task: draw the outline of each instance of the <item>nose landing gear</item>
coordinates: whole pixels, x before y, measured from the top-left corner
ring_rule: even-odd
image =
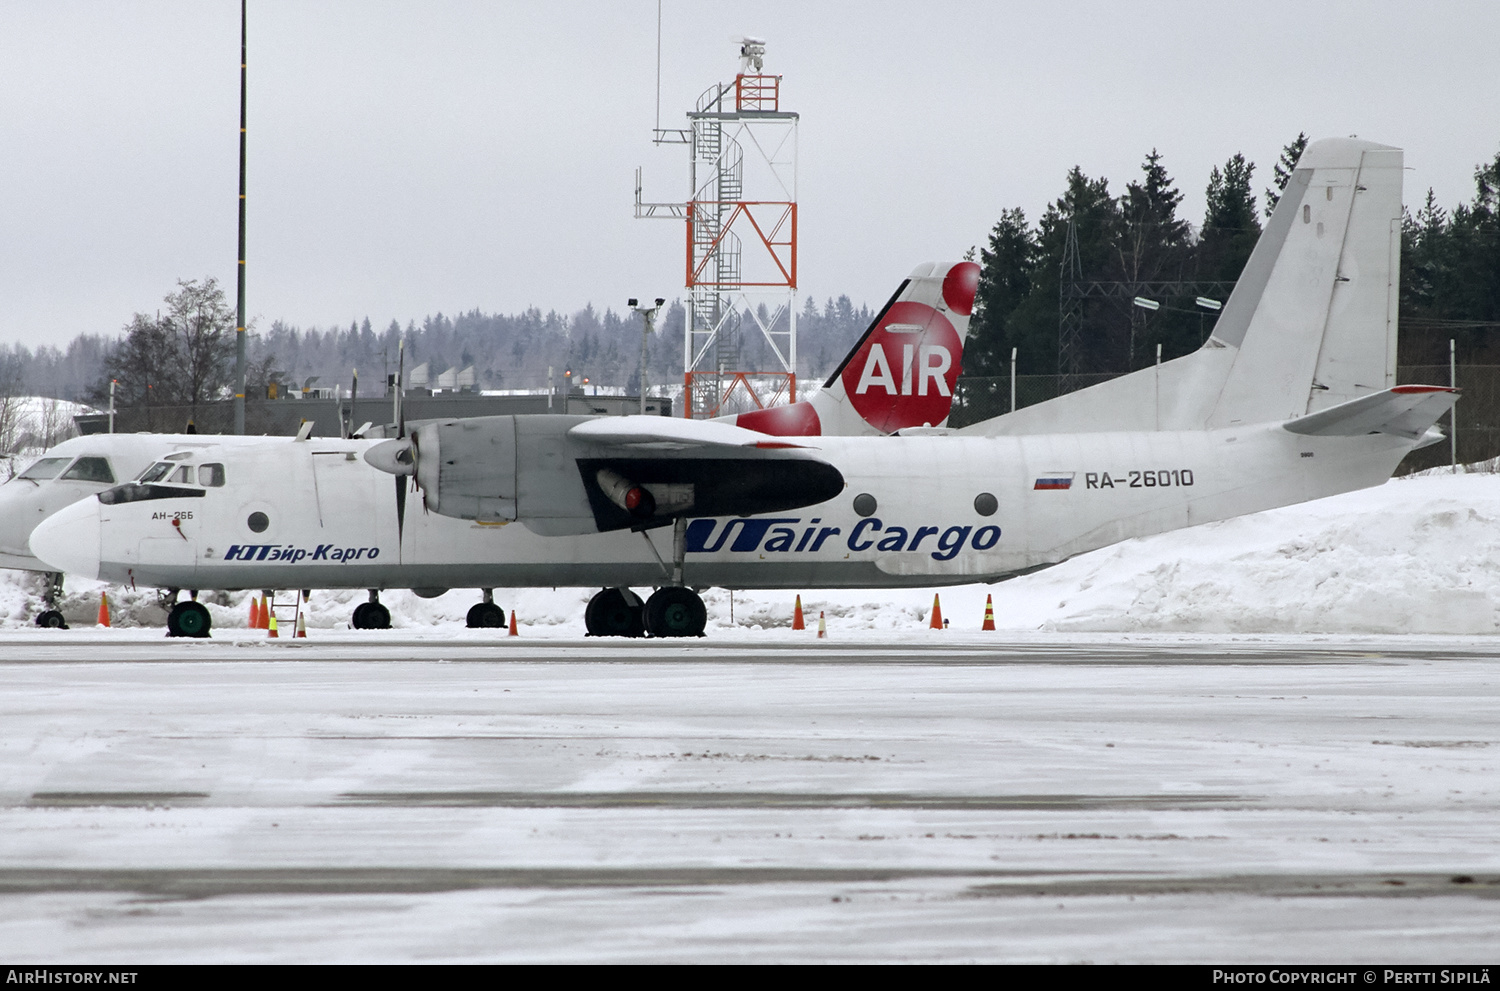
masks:
[[[210,637],[211,617],[205,606],[195,600],[183,601],[172,606],[167,618],[167,636],[172,637],[205,638]]]
[[[47,574],[47,586],[43,593],[44,610],[35,617],[35,626],[56,629],[69,629],[57,605],[63,593],[63,575],[59,571]]]

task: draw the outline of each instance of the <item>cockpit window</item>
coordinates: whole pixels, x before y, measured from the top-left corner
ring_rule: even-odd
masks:
[[[201,464],[198,469],[198,481],[199,485],[210,487],[222,487],[225,483],[225,474],[224,465],[220,463]]]
[[[194,471],[192,466],[187,465],[179,466],[172,476],[171,482],[178,484],[193,484],[194,478]]]
[[[66,457],[41,458],[20,474],[18,478],[36,481],[51,479],[58,475],[71,459]]]
[[[80,458],[60,477],[64,480],[73,480],[113,484],[115,479],[107,459],[103,457],[91,457],[87,456]]]
[[[198,488],[188,488],[156,484],[145,484],[138,482],[128,482],[98,493],[99,501],[106,505],[113,505],[132,502],[178,498],[204,498],[205,490]]]
[[[165,477],[175,466],[169,462],[158,462],[145,469],[135,480],[144,483],[149,483],[158,481]]]

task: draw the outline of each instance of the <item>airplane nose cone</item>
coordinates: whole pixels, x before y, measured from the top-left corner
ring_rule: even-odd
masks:
[[[100,504],[96,498],[87,498],[71,505],[52,515],[35,528],[29,541],[31,553],[49,567],[70,575],[97,579],[100,568],[100,545],[101,529]]]

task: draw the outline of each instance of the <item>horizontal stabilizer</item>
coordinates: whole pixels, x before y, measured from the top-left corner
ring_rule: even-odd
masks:
[[[1386,433],[1412,440],[1420,439],[1436,421],[1454,405],[1458,398],[1457,390],[1446,387],[1418,385],[1404,385],[1361,397],[1284,423],[1283,428],[1294,433],[1316,436],[1359,436],[1374,433]]]
[[[620,417],[602,417],[585,421],[567,431],[571,439],[594,444],[662,451],[677,451],[698,448],[781,448],[801,447],[805,444],[778,440],[770,441],[765,433],[739,427],[723,422],[690,420],[683,418],[635,415]]]

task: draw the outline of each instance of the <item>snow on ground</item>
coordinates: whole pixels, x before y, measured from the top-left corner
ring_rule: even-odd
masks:
[[[1016,631],[1248,633],[1417,633],[1490,634],[1500,629],[1500,475],[1433,473],[1318,501],[1114,545],[1009,582],[930,589],[806,590],[801,597],[811,627],[823,611],[831,635],[858,630],[888,632],[925,628],[936,592],[953,629],[978,629],[987,593],[994,596],[997,628]],[[516,610],[522,631],[530,635],[582,636],[584,607],[593,588],[496,590],[502,608]],[[795,592],[741,591],[731,594],[715,588],[706,592],[710,635],[789,627]],[[429,601],[403,591],[382,594],[397,628],[462,627],[467,610],[479,599],[475,590],[456,590]],[[0,578],[0,626],[28,626],[41,607],[37,580],[10,571]],[[153,591],[109,590],[114,625],[160,627],[165,621]],[[345,628],[364,590],[315,591],[307,617],[310,629]],[[72,580],[62,608],[70,623],[88,625],[97,615],[103,583]],[[204,593],[216,628],[245,627],[248,616],[248,594]]]

